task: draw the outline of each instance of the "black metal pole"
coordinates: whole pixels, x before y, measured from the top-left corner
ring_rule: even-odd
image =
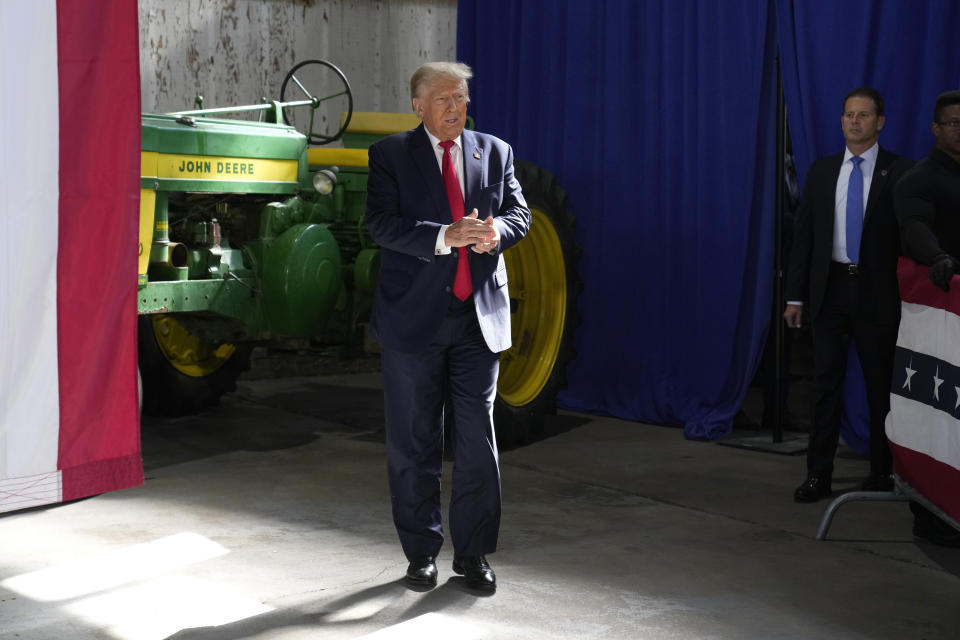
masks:
[[[774,331],[775,347],[774,378],[775,383],[774,396],[774,406],[773,443],[783,442],[783,374],[782,370],[784,357],[784,322],[782,315],[784,307],[783,292],[784,266],[783,268],[782,224],[784,214],[785,180],[786,113],[780,59],[778,55],[777,60],[776,170],[774,243],[775,241],[774,266],[774,306],[771,323]]]

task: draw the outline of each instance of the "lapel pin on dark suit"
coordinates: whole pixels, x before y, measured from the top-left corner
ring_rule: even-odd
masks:
[[[883,169],[882,171],[881,169],[881,176],[884,177],[887,175],[888,171],[887,169]]]
[[[482,159],[479,153],[480,152],[474,152],[473,157],[478,160]]]

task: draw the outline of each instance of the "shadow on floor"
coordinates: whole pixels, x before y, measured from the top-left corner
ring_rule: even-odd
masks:
[[[348,633],[351,626],[366,625],[374,621],[387,609],[405,606],[405,596],[410,590],[401,579],[361,589],[348,595],[325,602],[321,600],[274,611],[220,626],[187,629],[170,636],[170,640],[231,640],[242,637],[253,637],[280,632],[284,629],[312,629],[317,633],[338,629]],[[399,624],[427,614],[447,614],[454,616],[473,606],[477,599],[486,595],[472,591],[463,584],[461,579],[451,578],[418,598],[399,617]],[[386,616],[392,623],[398,619],[392,614]]]
[[[175,418],[151,416],[142,416],[141,436],[145,470],[150,470],[236,451],[271,451],[291,448],[308,444],[322,435],[334,435],[354,440],[381,443],[385,441],[382,390],[338,385],[307,381],[291,388],[254,397],[232,394],[224,397],[219,407],[199,414]],[[545,416],[544,429],[537,441],[568,432],[589,422],[589,418],[573,415]]]

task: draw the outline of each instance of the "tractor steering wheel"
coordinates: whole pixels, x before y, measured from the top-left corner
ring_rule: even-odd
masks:
[[[296,114],[296,107],[286,107],[282,109],[284,122],[290,126],[294,126],[305,133],[310,144],[319,145],[330,143],[340,138],[347,128],[353,113],[353,96],[347,78],[338,67],[328,61],[313,59],[299,62],[287,73],[282,84],[280,94],[281,102],[304,100],[312,101],[308,119],[301,114]],[[346,97],[347,106],[339,128],[332,134],[322,133],[314,130],[314,118],[320,106],[325,102],[342,96]],[[331,71],[334,75],[333,83],[342,84],[342,89],[323,97],[317,97],[308,90],[304,83],[325,87]],[[326,121],[327,115],[322,113],[321,119]],[[288,89],[292,95],[288,98]]]

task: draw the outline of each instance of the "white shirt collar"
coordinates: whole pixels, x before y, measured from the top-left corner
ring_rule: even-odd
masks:
[[[862,158],[865,162],[871,166],[875,164],[879,150],[879,142],[877,141],[868,149],[858,156]],[[843,161],[845,163],[849,161],[854,155],[849,148],[845,147],[845,151]]]
[[[440,139],[433,135],[424,124],[424,129],[430,141],[433,148],[436,149],[439,145]],[[457,148],[462,148],[461,140],[462,134],[453,140]]]

